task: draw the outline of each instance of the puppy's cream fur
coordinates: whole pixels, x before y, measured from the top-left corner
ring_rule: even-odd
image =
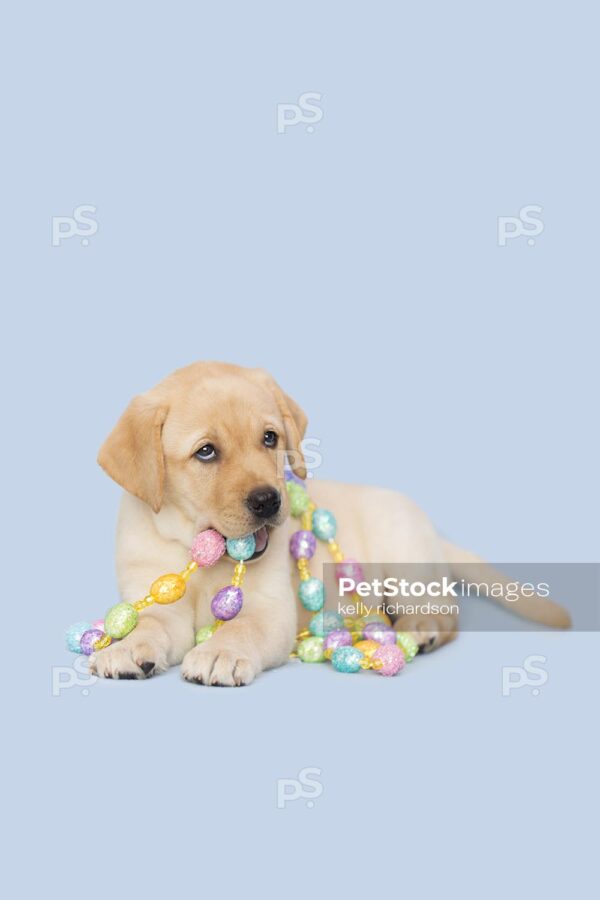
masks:
[[[140,614],[139,624],[129,636],[90,657],[90,670],[106,677],[139,678],[181,663],[186,680],[213,685],[248,685],[262,670],[286,663],[298,628],[309,616],[296,602],[297,575],[288,551],[289,536],[299,526],[290,519],[281,459],[286,450],[298,475],[305,475],[300,443],[306,428],[306,415],[266,372],[219,363],[196,363],[172,374],[151,391],[133,400],[101,449],[98,462],[124,489],[117,531],[117,574],[122,600],[140,600],[158,574],[182,570],[189,560],[189,547],[196,532],[211,527],[232,538],[256,531],[260,524],[244,503],[251,490],[268,485],[279,488],[283,507],[271,523],[269,545],[264,557],[249,564],[244,584],[245,604],[240,614],[218,630],[208,642],[194,647],[195,630],[211,621],[210,600],[231,579],[232,563],[227,559],[191,578],[185,598],[170,606],[153,606]],[[428,518],[409,499],[393,491],[316,481],[309,486],[315,504],[334,510],[338,523],[338,542],[349,554],[363,562],[443,563],[453,577],[473,577],[473,571],[460,568],[466,563],[481,563],[481,580],[507,580],[475,557],[440,539]],[[413,632],[423,650],[430,650],[456,637],[455,619],[401,617],[394,627]],[[523,597],[518,604],[521,614],[538,622],[568,628],[569,615],[552,601]],[[195,451],[208,442],[218,447],[219,459],[205,464],[195,457]],[[266,430],[276,431],[280,439],[277,451],[265,447],[262,439]],[[314,574],[329,557],[321,544],[311,565]]]

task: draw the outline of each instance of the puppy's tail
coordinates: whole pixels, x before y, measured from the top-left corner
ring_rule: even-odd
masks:
[[[515,582],[471,552],[460,548],[443,539],[444,553],[454,578],[463,579],[467,582],[482,584],[500,583],[504,587],[518,594],[518,599],[511,601],[506,599],[504,592],[501,597],[491,596],[491,598],[512,612],[524,618],[541,624],[568,630],[571,624],[571,618],[568,612],[553,600],[536,595],[530,596],[523,594]]]

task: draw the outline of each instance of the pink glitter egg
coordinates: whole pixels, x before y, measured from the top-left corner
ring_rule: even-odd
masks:
[[[351,578],[356,583],[364,580],[364,573],[361,565],[357,560],[351,559],[346,559],[342,562],[335,565],[335,575],[338,580],[342,578]]]
[[[92,626],[93,629],[97,629],[101,631],[104,631],[104,619],[98,619],[93,621]]]
[[[85,631],[81,638],[80,643],[81,652],[86,656],[90,656],[94,651],[94,643],[104,636],[104,632],[101,630],[94,627],[94,628]]]
[[[208,529],[197,534],[193,541],[190,552],[193,560],[202,568],[214,565],[225,553],[226,545],[224,537],[214,529]]]
[[[324,650],[334,650],[339,647],[352,645],[352,636],[349,630],[345,629],[337,629],[329,632],[326,636],[324,642]]]
[[[383,664],[381,668],[375,670],[379,675],[386,676],[394,676],[404,668],[405,664],[405,658],[401,648],[395,645],[385,645],[378,648],[373,654],[371,658],[372,661],[377,660],[381,661]]]
[[[394,630],[388,626],[384,624],[376,622],[370,622],[364,629],[364,639],[374,640],[383,645],[396,645],[396,634]]]

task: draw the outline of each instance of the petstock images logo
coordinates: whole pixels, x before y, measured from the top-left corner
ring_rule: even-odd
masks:
[[[350,571],[338,578],[334,564],[324,564],[324,578],[328,608],[346,616],[386,614],[396,621],[402,617],[433,617],[440,630],[455,630],[487,632],[524,632],[554,628],[593,632],[600,630],[600,563],[464,563],[451,567],[446,564],[407,564],[389,562],[360,565],[360,578]]]

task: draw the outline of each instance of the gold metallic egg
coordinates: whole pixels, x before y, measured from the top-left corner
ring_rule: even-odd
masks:
[[[154,581],[150,589],[150,594],[158,604],[169,604],[177,601],[185,594],[186,588],[186,580],[179,574],[166,574]]]

